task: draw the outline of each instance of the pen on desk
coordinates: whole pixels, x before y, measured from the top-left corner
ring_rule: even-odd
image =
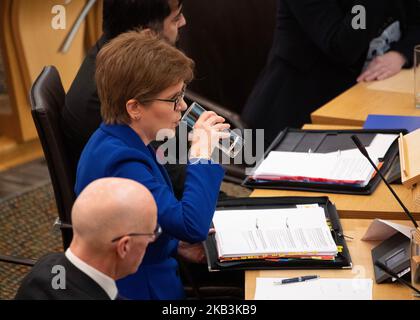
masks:
[[[305,281],[318,279],[321,277],[317,275],[309,275],[307,276],[303,276],[291,278],[283,279],[284,280],[274,281],[275,286],[276,285],[279,285],[295,283],[303,282]]]
[[[354,240],[354,238],[343,234],[344,233],[338,232],[337,234],[341,237],[342,237],[346,238],[350,240]]]

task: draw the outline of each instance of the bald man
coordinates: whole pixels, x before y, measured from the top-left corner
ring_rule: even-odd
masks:
[[[157,209],[153,196],[144,186],[132,180],[117,178],[104,178],[93,182],[84,189],[75,202],[72,210],[73,240],[68,250],[64,253],[54,253],[41,258],[22,282],[15,299],[50,299],[59,300],[76,299],[113,300],[119,298],[115,281],[135,272],[138,268],[142,260],[148,244],[156,240],[160,232],[157,223]]]

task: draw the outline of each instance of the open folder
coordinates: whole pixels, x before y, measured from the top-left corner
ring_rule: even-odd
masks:
[[[242,269],[322,269],[351,268],[352,264],[350,255],[335,206],[331,203],[327,197],[258,197],[256,198],[238,198],[219,201],[213,223],[217,233],[209,235],[204,244],[209,270],[214,271]]]
[[[374,172],[374,169],[366,158],[365,158],[356,147],[349,150],[325,153],[310,153],[279,151],[271,151],[268,156],[257,168],[253,176],[254,180],[274,180],[328,183],[355,185],[364,187],[368,184]],[[383,158],[390,147],[399,135],[393,134],[377,134],[366,149],[377,166],[380,159]]]
[[[254,180],[274,180],[324,183],[327,184],[341,184],[366,186],[372,177],[374,170],[366,158],[364,158],[361,154],[347,155],[337,152],[337,154],[302,153],[290,152],[272,151],[256,170],[253,176]],[[378,164],[378,158],[374,161]]]
[[[244,186],[254,188],[287,189],[335,193],[362,194],[371,194],[380,182],[380,178],[369,163],[363,156],[352,141],[351,136],[356,135],[365,147],[371,157],[384,175],[392,168],[400,166],[397,162],[398,150],[397,136],[405,129],[397,130],[303,130],[287,128],[281,132],[266,151],[264,160],[259,162],[257,166],[247,177],[243,182]]]
[[[327,256],[333,259],[337,254],[337,247],[332,237],[330,229],[325,218],[324,209],[315,204],[303,206],[298,206],[294,208],[262,209],[249,209],[216,211],[213,220],[214,227],[216,231],[216,240],[219,259],[228,260],[238,258],[245,259],[249,258],[256,259],[283,257],[305,258],[310,257],[322,258]]]

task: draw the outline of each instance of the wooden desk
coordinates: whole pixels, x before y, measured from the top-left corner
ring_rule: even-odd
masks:
[[[399,300],[403,299],[408,300],[415,299],[412,294],[410,289],[398,283],[390,284],[376,284],[374,280],[374,276],[373,266],[371,256],[371,249],[376,246],[379,242],[365,241],[361,240],[372,220],[355,220],[343,219],[341,221],[343,228],[345,234],[355,239],[347,242],[353,262],[353,269],[321,270],[312,271],[304,270],[276,270],[246,271],[245,276],[245,297],[248,301],[254,299],[256,282],[256,277],[292,277],[310,274],[317,274],[325,278],[370,278],[374,281],[373,290],[373,299],[388,299]],[[394,221],[403,224],[408,224],[408,221]]]
[[[413,70],[403,70],[401,74],[383,84],[361,83],[356,85],[311,114],[311,119],[314,124],[344,125],[353,126],[363,126],[368,114],[404,115],[409,116],[420,116],[420,109],[416,109],[414,103],[414,95],[407,92],[413,92],[413,79],[412,81],[413,74]],[[392,82],[395,88],[398,83],[399,89],[391,92],[389,82]]]
[[[399,220],[400,219],[407,219],[405,214],[391,193],[382,181],[371,196],[361,195],[356,195],[310,192],[281,190],[257,189],[250,195],[257,197],[288,196],[310,196],[314,197],[321,196],[328,196],[335,205],[341,218],[370,219],[378,218]],[[413,199],[413,192],[402,185],[391,185],[406,206],[413,214],[417,220],[420,220],[420,205],[415,203]],[[336,125],[304,125],[303,129],[318,129],[322,130],[329,129],[351,129],[352,127]],[[356,126],[356,129],[361,128]]]
[[[387,188],[385,184],[381,183],[371,196],[359,195],[337,194],[328,193],[308,192],[281,190],[257,189],[250,195],[257,197],[290,196],[310,196],[314,197],[321,196],[328,196],[331,201],[335,204],[341,218],[362,219],[371,219],[375,218],[390,219],[406,219],[406,216],[402,209]],[[420,206],[413,201],[412,191],[401,185],[393,185],[392,187],[409,210],[415,216],[416,220],[420,220]]]
[[[317,124],[305,124],[302,128],[302,129],[309,130],[349,130],[362,129],[362,126],[355,126],[337,125],[333,125],[323,124],[325,125]]]

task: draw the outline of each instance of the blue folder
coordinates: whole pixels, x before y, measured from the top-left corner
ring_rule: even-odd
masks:
[[[420,116],[404,116],[382,115],[369,115],[364,125],[363,129],[405,129],[409,132],[415,131],[416,129],[420,128]]]

